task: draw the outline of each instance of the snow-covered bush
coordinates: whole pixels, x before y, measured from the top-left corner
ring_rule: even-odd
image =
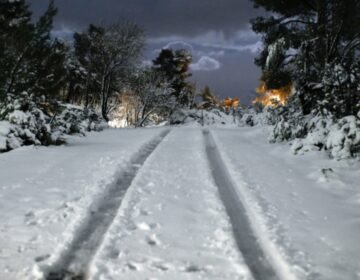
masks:
[[[275,109],[274,109],[270,107],[262,108],[264,109],[251,107],[249,108],[241,109],[238,111],[239,119],[239,125],[242,126],[264,126],[273,125],[277,122],[279,118],[278,114]]]
[[[103,119],[92,109],[83,109],[82,107],[68,104],[60,104],[59,109],[59,113],[54,116],[52,123],[53,131],[63,134],[85,134],[85,132],[94,131],[101,131],[107,125]]]
[[[331,156],[335,158],[342,159],[352,157],[360,157],[360,112],[357,118],[354,116],[345,117],[341,119],[336,123],[331,126],[328,137],[326,143],[327,149],[331,151]]]
[[[292,147],[292,151],[296,154],[302,154],[309,151],[320,150],[326,150],[332,158],[340,160],[349,158],[360,157],[360,116],[350,116],[339,119],[334,118],[330,115],[325,116],[318,114],[317,115],[313,114],[303,116],[299,114],[287,119],[283,117],[274,127],[270,137],[270,141],[273,142],[290,141]]]
[[[0,151],[5,151],[17,148],[24,145],[46,145],[55,144],[61,142],[61,138],[53,138],[49,118],[32,100],[31,96],[24,92],[18,96],[8,95],[7,99],[4,104],[0,104],[0,116],[2,120],[1,125],[0,133],[2,140],[2,144],[0,148]]]
[[[305,115],[299,110],[300,106],[294,106],[298,103],[296,94],[293,98],[291,105],[275,108],[268,107],[261,110],[254,108],[243,109],[241,112],[240,125],[249,126],[268,126],[272,127],[269,137],[269,141],[273,143],[278,142],[289,142],[292,150],[294,154],[303,154],[309,151],[317,151],[322,150],[327,152],[330,157],[338,160],[352,158],[360,158],[360,113],[355,116],[347,116],[340,119],[331,114],[325,109],[320,112],[316,110],[309,114]]]
[[[47,103],[41,103],[38,99],[35,103],[35,98],[24,92],[18,95],[8,95],[5,101],[0,103],[0,152],[11,150],[26,145],[55,145],[65,143],[64,135],[68,134],[81,133],[92,130],[101,130],[103,127],[103,121],[94,111],[90,110],[86,111],[78,107],[67,105],[51,105]]]
[[[226,125],[237,126],[239,117],[238,117],[237,113],[233,114],[234,113],[227,114],[217,109],[206,110],[192,109],[178,109],[173,112],[169,119],[169,125],[184,125],[207,126],[222,126]]]

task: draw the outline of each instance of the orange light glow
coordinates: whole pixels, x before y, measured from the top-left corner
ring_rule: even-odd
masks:
[[[265,82],[261,82],[260,86],[256,89],[258,96],[253,102],[253,104],[259,103],[266,107],[272,107],[286,104],[288,99],[291,94],[293,88],[291,82],[289,85],[276,89],[269,90],[266,86]]]
[[[227,109],[233,108],[237,108],[240,104],[240,102],[239,98],[233,98],[235,99],[229,98],[225,98],[222,105]]]

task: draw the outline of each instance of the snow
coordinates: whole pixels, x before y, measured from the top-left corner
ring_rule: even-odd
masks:
[[[24,112],[19,110],[15,110],[15,111],[9,114],[9,121],[12,123],[20,125],[26,124],[30,121],[31,117],[30,115]]]
[[[238,126],[238,116],[236,112],[232,112],[228,114],[225,113],[220,110],[216,109],[209,110],[189,109],[177,109],[171,116],[169,122],[172,125],[178,125],[192,127],[199,127],[203,126],[208,127],[233,127],[233,128]]]
[[[0,135],[5,136],[9,134],[11,130],[11,126],[9,122],[7,121],[0,121]]]
[[[11,131],[11,126],[9,122],[7,121],[0,121],[0,152],[6,150],[7,148],[7,136]]]
[[[312,151],[295,156],[286,144],[270,144],[267,140],[270,127],[236,127],[231,125],[227,127],[207,127],[214,139],[222,161],[242,203],[261,248],[282,280],[297,279],[335,280],[342,279],[360,279],[360,222],[359,218],[360,202],[360,162],[353,160],[332,161],[326,152]],[[111,224],[90,263],[90,278],[94,280],[133,279],[253,279],[234,238],[232,225],[213,178],[202,129],[195,126],[174,127],[139,168],[117,211]],[[100,133],[90,133],[85,137],[69,137],[67,145],[55,147],[42,147],[28,146],[0,155],[0,279],[41,279],[43,268],[55,263],[79,233],[78,228],[83,221],[92,216],[92,203],[102,197],[105,189],[117,182],[122,171],[127,170],[133,158],[169,127],[143,129],[108,129]],[[357,139],[355,123],[348,119],[331,133],[332,145],[338,142],[337,133],[349,135],[348,139]],[[10,130],[7,122],[0,122],[0,138]],[[322,138],[321,130],[314,130],[312,142]]]
[[[359,170],[360,166],[359,162],[329,160],[325,153],[315,152],[310,152],[302,156],[293,156],[286,145],[271,145],[266,140],[267,132],[262,128],[242,128],[238,130],[220,129],[213,131],[215,137],[231,175],[237,184],[239,192],[244,199],[252,215],[254,226],[262,235],[262,239],[268,239],[268,243],[262,245],[267,247],[269,254],[280,256],[280,262],[289,264],[292,272],[299,279],[360,279],[360,245],[358,241],[360,234],[359,212],[360,208]]]
[[[75,229],[80,220],[86,215],[89,205],[114,178],[117,171],[127,165],[130,157],[152,138],[162,131],[158,129],[146,129],[142,130],[107,130],[102,133],[92,133],[86,138],[70,138],[67,146],[46,148],[42,147],[23,147],[6,154],[0,154],[0,279],[25,279],[30,278],[32,266],[37,263],[41,264],[44,260],[51,263],[72,238]]]
[[[197,279],[251,279],[249,272],[241,256],[237,250],[230,223],[219,197],[208,167],[201,129],[174,129],[148,159],[131,186],[123,202],[122,206],[99,251],[93,263],[92,275],[91,279]]]

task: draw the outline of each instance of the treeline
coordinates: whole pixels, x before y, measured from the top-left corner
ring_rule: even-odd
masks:
[[[295,94],[289,101],[288,106],[295,106],[305,115],[316,112],[324,114],[330,114],[336,118],[352,115],[357,115],[360,109],[360,1],[356,0],[339,1],[327,0],[290,0],[284,1],[270,0],[250,0],[259,8],[263,8],[269,12],[269,16],[258,17],[251,22],[254,31],[263,35],[264,48],[256,60],[256,64],[262,68],[263,72],[262,79],[268,89],[279,89],[292,83],[295,88]]]
[[[41,107],[45,107],[48,112],[54,111],[59,102],[70,103],[80,105],[86,108],[99,108],[102,116],[107,122],[112,111],[119,107],[121,100],[120,96],[125,92],[132,95],[132,99],[136,101],[136,125],[143,125],[151,113],[168,114],[177,106],[190,107],[194,98],[194,87],[186,80],[190,76],[189,67],[192,59],[191,54],[183,50],[174,51],[170,50],[163,50],[150,67],[143,67],[141,63],[145,42],[145,33],[137,24],[130,22],[124,22],[101,26],[91,24],[85,31],[75,33],[72,42],[67,42],[52,35],[54,18],[57,13],[54,1],[50,1],[46,12],[34,23],[29,7],[24,0],[11,1],[7,0],[0,0],[0,105],[5,106],[26,92],[28,97]]]
[[[288,0],[284,1],[272,0],[250,0],[258,7],[264,8],[268,12],[268,16],[258,17],[252,21],[253,31],[262,34],[264,48],[256,60],[256,64],[262,68],[263,72],[262,80],[264,88],[273,92],[282,91],[290,86],[294,89],[285,106],[279,106],[272,111],[271,118],[271,123],[274,127],[271,137],[271,141],[292,141],[292,148],[295,154],[313,150],[325,150],[334,158],[341,159],[355,157],[360,157],[360,20],[360,0],[335,1],[331,0]]]

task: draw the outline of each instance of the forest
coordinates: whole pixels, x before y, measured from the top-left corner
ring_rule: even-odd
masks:
[[[357,156],[360,151],[359,115],[360,109],[360,18],[359,14],[360,4],[359,0],[339,1],[320,0],[288,1],[274,1],[252,0],[255,7],[264,11],[263,15],[252,19],[251,24],[253,31],[261,35],[262,47],[255,61],[262,71],[257,97],[251,107],[239,103],[239,99],[220,99],[209,88],[197,89],[191,78],[192,53],[183,49],[164,49],[154,58],[150,66],[144,66],[142,60],[146,42],[146,33],[134,22],[124,21],[102,26],[91,24],[84,30],[75,32],[71,41],[53,37],[53,22],[57,12],[54,1],[50,1],[47,11],[35,21],[25,0],[9,1],[2,0],[0,6],[0,151],[7,151],[23,145],[47,145],[64,143],[64,135],[102,129],[122,111],[122,117],[127,126],[139,127],[167,122],[181,125],[182,121],[177,119],[180,110],[182,119],[189,115],[204,125],[203,114],[198,110],[218,110],[222,114],[231,114],[241,123],[254,125],[253,119],[266,118],[266,124],[274,126],[271,137],[272,141],[294,141],[294,152],[311,148],[342,151],[346,145],[347,156]]]

